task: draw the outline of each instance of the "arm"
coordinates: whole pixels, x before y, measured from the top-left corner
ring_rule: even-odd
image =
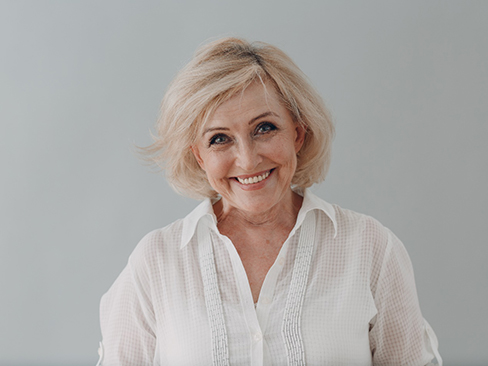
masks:
[[[423,318],[419,306],[412,266],[408,255],[403,245],[395,235],[388,231],[388,243],[386,248],[374,293],[375,305],[377,309],[377,315],[371,320],[370,342],[374,365],[405,365],[420,366],[427,365],[436,358],[438,363],[442,366],[442,360],[437,351],[437,340],[431,328]]]
[[[156,341],[155,330],[155,318],[149,295],[148,282],[143,273],[138,274],[134,269],[130,259],[129,262],[110,289],[102,298],[100,306],[100,315],[103,340],[101,346],[99,366],[113,366],[153,365]]]

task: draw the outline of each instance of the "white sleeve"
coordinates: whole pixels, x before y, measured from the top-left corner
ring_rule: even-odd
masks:
[[[149,283],[143,270],[136,271],[138,266],[133,266],[130,258],[128,264],[108,291],[102,298],[100,306],[100,318],[102,334],[102,340],[99,351],[100,357],[98,365],[103,366],[131,366],[138,365],[142,366],[153,365],[156,341],[155,317],[151,302]]]
[[[438,364],[442,366],[442,360],[437,350],[437,340],[432,329],[423,318],[420,310],[411,261],[403,245],[395,235],[388,230],[388,241],[377,283],[375,287],[374,297],[377,314],[371,321],[370,342],[374,366],[381,366],[405,365],[418,366],[431,365],[436,358]]]

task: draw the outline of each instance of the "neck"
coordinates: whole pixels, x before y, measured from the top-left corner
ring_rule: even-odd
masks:
[[[294,227],[303,199],[303,197],[294,192],[290,189],[289,193],[277,204],[266,211],[258,212],[252,212],[244,211],[230,205],[223,199],[217,202],[214,206],[214,211],[217,217],[218,225],[220,226],[232,223],[232,226],[239,225],[243,228],[256,229],[260,228],[267,229],[272,229],[278,227],[286,227],[290,230]]]

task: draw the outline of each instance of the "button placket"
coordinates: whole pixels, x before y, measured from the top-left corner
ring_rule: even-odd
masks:
[[[244,315],[252,346],[251,355],[251,366],[262,366],[263,360],[263,347],[261,327],[257,315],[257,310],[255,309],[248,278],[241,260],[235,248],[230,239],[219,234],[227,250],[231,261],[235,279]],[[261,335],[259,341],[256,340],[257,333]]]
[[[257,331],[256,333],[255,331],[253,338],[254,342],[260,342],[263,338],[263,336],[261,332]]]

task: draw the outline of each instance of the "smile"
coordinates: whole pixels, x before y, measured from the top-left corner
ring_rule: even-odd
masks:
[[[238,177],[235,178],[239,181],[239,183],[247,185],[250,184],[254,184],[260,182],[265,179],[270,175],[271,171],[271,170],[264,172],[263,174],[252,177],[247,178],[243,179]]]

